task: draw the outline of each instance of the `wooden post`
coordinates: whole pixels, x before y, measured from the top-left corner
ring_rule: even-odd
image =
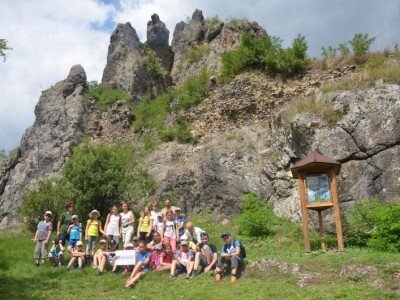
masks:
[[[320,210],[318,210],[319,228],[319,233],[321,244],[322,251],[325,253],[326,251],[326,243],[324,235],[323,221],[322,218],[322,211]]]
[[[329,176],[331,180],[331,189],[333,205],[335,219],[336,229],[337,238],[339,251],[344,251],[342,228],[340,216],[340,211],[338,198],[337,187],[336,175],[334,170],[329,171]]]
[[[307,253],[311,252],[310,240],[308,226],[308,215],[307,202],[306,195],[305,178],[302,174],[298,179],[298,183],[300,188],[300,197],[302,216],[303,230],[304,242],[305,250]]]

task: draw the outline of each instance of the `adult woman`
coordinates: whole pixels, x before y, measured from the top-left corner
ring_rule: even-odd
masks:
[[[137,235],[140,240],[145,242],[146,244],[150,242],[151,240],[151,232],[153,225],[153,221],[150,216],[150,213],[148,207],[144,207],[144,211],[141,212],[141,217],[140,217],[137,231]]]
[[[72,202],[68,201],[65,206],[66,210],[66,211],[61,214],[59,220],[57,224],[57,240],[61,240],[62,245],[64,246],[65,244],[66,239],[69,239],[69,235],[67,232],[69,225],[72,224],[72,215],[74,215],[73,210],[74,212],[74,206]]]
[[[107,217],[104,229],[105,233],[107,236],[109,240],[115,240],[117,244],[118,244],[121,232],[121,228],[122,218],[119,213],[119,209],[118,209],[117,205],[113,205],[111,212],[107,215]]]
[[[122,235],[122,240],[124,244],[124,245],[130,243],[134,231],[134,227],[135,217],[132,211],[130,211],[127,203],[122,201],[121,206],[122,212],[120,213],[122,224],[122,231],[121,229]]]

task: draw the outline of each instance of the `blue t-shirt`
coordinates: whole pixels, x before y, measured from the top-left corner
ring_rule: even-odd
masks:
[[[141,253],[139,250],[136,254],[136,261],[143,261],[143,262],[147,259],[151,259],[151,253],[146,251],[147,252]]]
[[[236,247],[240,247],[241,245],[239,241],[234,240],[229,244],[225,244],[221,249],[221,254],[226,253],[231,254],[235,252]],[[239,257],[241,258],[240,255]]]
[[[70,237],[69,235],[70,240],[79,240],[80,238],[80,233],[82,233],[82,226],[79,224],[73,224],[75,225],[71,228],[70,233]]]
[[[39,232],[38,233],[37,240],[42,241],[47,239],[48,233],[48,232],[53,230],[53,227],[51,222],[40,221],[38,224],[37,228]]]
[[[186,223],[187,221],[186,217],[181,215],[182,216],[177,216],[175,219],[176,222],[182,223]],[[180,229],[179,227],[179,236],[182,236],[184,233],[184,227],[183,225]]]
[[[61,253],[61,248],[59,247],[54,247],[53,251],[52,252],[53,256],[55,257],[59,257],[60,251]]]

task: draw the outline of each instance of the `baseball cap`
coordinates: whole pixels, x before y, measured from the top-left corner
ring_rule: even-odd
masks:
[[[109,245],[115,245],[118,243],[114,240],[110,240],[109,243]]]
[[[83,242],[81,241],[77,241],[76,244],[76,246],[82,246],[83,244]]]
[[[181,240],[181,245],[188,245],[188,241],[186,240]]]
[[[70,218],[73,219],[78,219],[78,216],[76,215],[74,215]]]
[[[52,212],[51,211],[47,211],[46,210],[45,215],[49,215],[52,216]]]
[[[180,207],[176,207],[175,209],[175,213],[177,211],[181,211],[181,208]]]
[[[221,236],[221,238],[225,237],[226,236],[230,236],[232,235],[228,232],[223,232]]]

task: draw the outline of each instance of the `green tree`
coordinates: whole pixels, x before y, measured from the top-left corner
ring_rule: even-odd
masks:
[[[323,47],[321,48],[322,54],[323,59],[326,60],[335,58],[337,54],[337,49],[332,46],[327,46],[329,47]]]
[[[358,56],[368,53],[371,46],[374,42],[375,41],[375,37],[369,37],[369,35],[368,34],[356,33],[352,39],[348,42],[352,47],[353,53]]]
[[[12,50],[12,48],[8,47],[8,43],[6,39],[0,39],[0,57],[2,57],[4,62],[6,59],[7,55],[6,51],[8,50]]]
[[[340,53],[342,56],[346,56],[350,54],[350,50],[347,44],[348,43],[341,43],[338,45],[338,49]]]

